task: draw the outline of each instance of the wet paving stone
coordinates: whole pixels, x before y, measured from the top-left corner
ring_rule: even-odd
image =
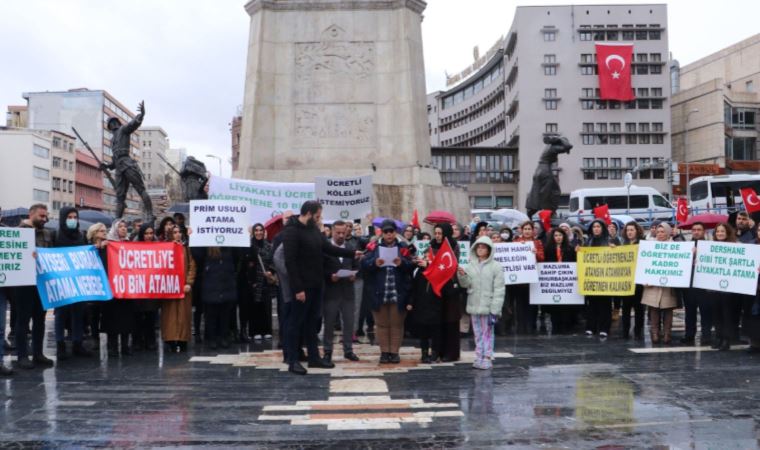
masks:
[[[101,348],[101,359],[72,359],[53,369],[18,371],[13,377],[0,380],[0,448],[245,448],[324,449],[383,448],[420,449],[459,448],[697,448],[743,449],[760,447],[760,357],[739,352],[678,351],[658,353],[634,353],[630,349],[646,347],[644,343],[611,339],[605,342],[580,336],[498,337],[496,344],[498,356],[491,371],[476,370],[467,362],[473,343],[463,339],[464,363],[430,366],[419,364],[415,341],[406,341],[401,368],[376,366],[376,346],[357,346],[365,365],[337,360],[338,369],[300,377],[284,372],[262,345],[243,345],[221,356],[198,347],[185,354],[142,353],[123,359],[108,359]]]

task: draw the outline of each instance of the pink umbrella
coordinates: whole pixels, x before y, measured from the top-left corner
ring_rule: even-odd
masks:
[[[445,211],[432,211],[425,217],[424,222],[433,225],[441,223],[448,223],[453,225],[457,223],[456,219],[452,213]]]
[[[284,226],[283,223],[283,216],[284,215],[280,214],[268,220],[264,225],[265,230],[267,234],[267,240],[271,242],[276,235],[281,231]]]
[[[705,214],[701,214],[689,217],[687,221],[678,225],[678,228],[683,229],[691,228],[692,225],[696,222],[702,222],[706,229],[714,229],[718,224],[728,222],[728,215],[714,214],[707,213]]]

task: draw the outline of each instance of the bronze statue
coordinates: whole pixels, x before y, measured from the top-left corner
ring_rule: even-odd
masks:
[[[569,153],[573,146],[569,142],[566,138],[555,135],[549,135],[544,137],[544,143],[547,144],[541,156],[537,167],[534,173],[532,186],[526,201],[526,207],[529,218],[539,210],[550,210],[554,212],[558,209],[561,192],[558,180],[554,175],[552,169],[552,165],[558,161],[558,155],[562,153]]]
[[[138,129],[142,123],[144,116],[144,102],[139,102],[137,116],[124,126],[117,117],[111,117],[107,123],[107,128],[112,134],[111,142],[112,156],[112,162],[108,164],[101,163],[100,167],[106,174],[108,170],[114,170],[114,188],[116,192],[116,208],[115,217],[123,217],[127,193],[130,185],[135,189],[142,200],[145,212],[145,221],[154,222],[152,203],[144,184],[144,177],[137,162],[130,155],[130,142],[132,133]]]
[[[196,159],[192,156],[188,156],[183,163],[180,175],[182,182],[185,199],[185,201],[196,200],[204,200],[209,197],[204,191],[204,187],[208,180],[208,172],[204,163]]]

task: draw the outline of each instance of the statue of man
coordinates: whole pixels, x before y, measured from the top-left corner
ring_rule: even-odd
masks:
[[[573,146],[569,142],[566,138],[554,135],[544,137],[544,143],[547,144],[541,156],[537,167],[534,173],[532,186],[526,201],[526,205],[528,216],[531,217],[539,210],[550,210],[554,213],[558,208],[561,194],[561,190],[558,182],[552,171],[552,165],[558,162],[558,155],[564,153],[569,153]]]
[[[102,170],[115,170],[116,210],[115,217],[123,217],[127,193],[131,185],[142,199],[146,221],[154,221],[152,203],[144,184],[144,177],[137,162],[131,157],[130,150],[131,134],[138,129],[142,123],[144,116],[144,102],[141,101],[137,108],[138,112],[137,116],[124,126],[117,117],[111,117],[107,123],[107,128],[112,134],[111,142],[112,154],[112,163],[100,165]]]

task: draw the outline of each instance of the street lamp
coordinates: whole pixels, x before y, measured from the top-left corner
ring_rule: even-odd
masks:
[[[206,157],[218,160],[219,166],[219,175],[221,178],[222,174],[222,158],[218,156],[210,154],[207,154]]]
[[[700,112],[697,108],[691,110],[687,113],[686,118],[684,130],[684,158],[686,166],[686,181],[687,185],[686,189],[687,193],[687,200],[689,203],[691,198],[690,193],[690,165],[688,161],[687,153],[688,149],[688,133],[689,129],[688,125],[691,114]]]

